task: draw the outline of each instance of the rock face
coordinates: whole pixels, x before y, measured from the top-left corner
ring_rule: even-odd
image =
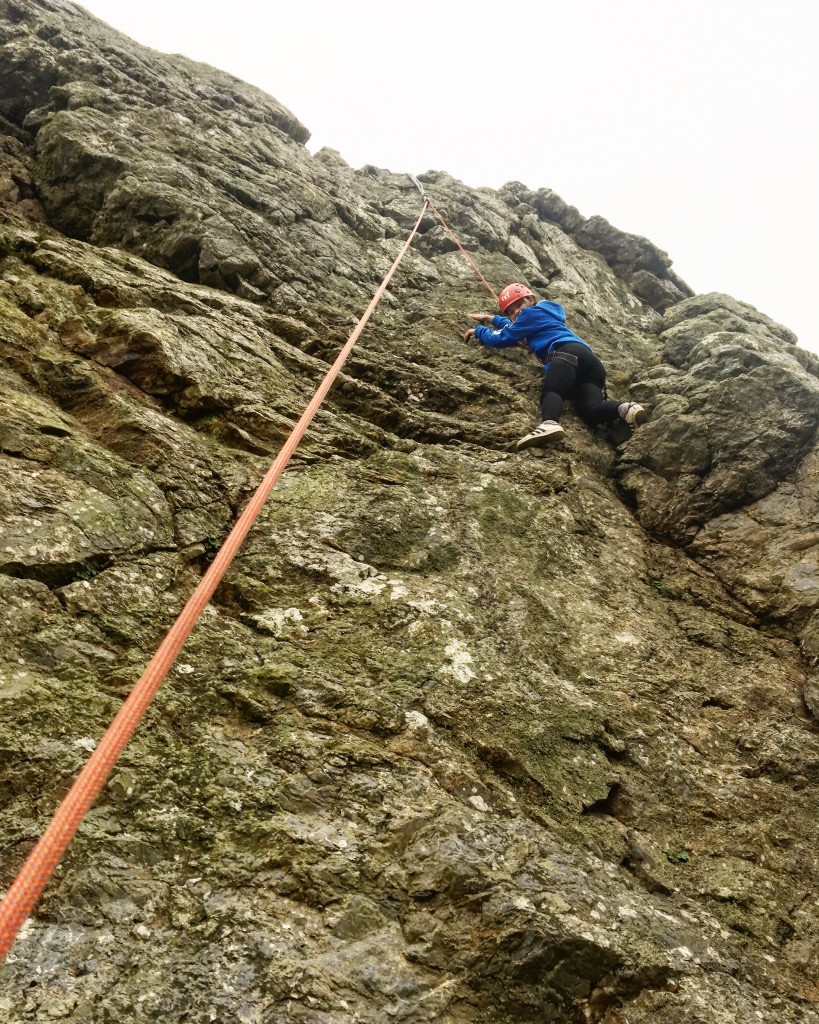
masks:
[[[547,189],[472,190],[439,171],[422,176],[436,204],[496,285],[519,278],[558,301],[608,365],[611,394],[635,396],[652,410],[639,432],[591,432],[569,411],[564,449],[516,454],[512,442],[534,421],[539,370],[523,356],[464,346],[459,333],[486,296],[444,230],[430,216],[346,369],[1,971],[0,1021],[340,1024],[379,1022],[662,1024],[819,1021],[816,818],[819,777],[819,365],[782,326],[725,295],[693,296],[656,246],[579,213]],[[416,219],[421,197],[407,178],[304,149],[307,131],[274,100],[220,72],[134,45],[64,0],[0,0],[0,404],[0,700],[0,870],[7,885],[251,493]]]

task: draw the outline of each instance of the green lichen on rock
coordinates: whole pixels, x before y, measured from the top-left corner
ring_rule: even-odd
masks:
[[[421,176],[441,210],[495,283],[520,278],[565,306],[572,324],[608,364],[611,391],[645,401],[652,420],[636,434],[588,430],[569,410],[562,449],[515,453],[514,442],[535,416],[539,371],[524,355],[463,345],[464,313],[487,300],[445,231],[429,216],[367,330],[1,970],[0,1021],[119,1021],[514,1024],[521,1022],[816,1024],[815,789],[819,785],[816,423],[817,367],[784,327],[725,295],[692,296],[657,246],[580,213],[546,188],[470,189],[440,171]],[[274,100],[218,71],[138,47],[69,4],[0,0],[0,138],[0,701],[0,871],[7,884],[193,589],[417,218],[420,197],[409,179],[372,167],[352,170],[331,150],[308,154],[305,129]]]

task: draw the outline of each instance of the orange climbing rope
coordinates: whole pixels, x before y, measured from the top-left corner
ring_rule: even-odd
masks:
[[[418,179],[412,175],[409,175],[420,192],[423,198],[429,207],[439,220],[456,244],[459,249],[496,302],[498,301],[498,294],[493,290],[475,263],[466,251],[457,237],[447,224],[443,217],[434,205]]]
[[[484,285],[496,301],[498,301],[498,294],[493,290],[472,259],[461,244],[457,237],[448,225],[442,216],[431,201],[427,200],[429,206],[432,211],[438,218],[444,227],[453,239],[460,250]]]
[[[38,899],[86,814],[96,799],[118,759],[144,715],[201,614],[260,512],[265,502],[348,357],[412,241],[430,202],[425,195],[422,210],[411,232],[368,306],[260,485],[146,669],[78,777],[0,904],[0,964],[24,921]]]

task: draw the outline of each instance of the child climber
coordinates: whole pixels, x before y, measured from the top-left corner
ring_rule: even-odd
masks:
[[[565,398],[572,398],[582,419],[591,426],[622,420],[634,427],[646,422],[647,414],[638,403],[609,400],[605,394],[605,368],[588,344],[568,329],[564,310],[559,304],[544,300],[536,303],[534,294],[523,284],[511,283],[502,290],[499,297],[500,315],[469,314],[482,325],[469,329],[464,336],[465,342],[474,336],[484,345],[497,349],[524,343],[545,366],[540,401],[542,422],[517,442],[517,448],[547,445],[563,439],[564,431],[559,422]],[[497,330],[486,327],[490,322]]]

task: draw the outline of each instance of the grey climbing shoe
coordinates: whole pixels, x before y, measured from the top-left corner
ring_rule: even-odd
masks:
[[[547,420],[541,423],[530,432],[519,440],[516,447],[519,449],[535,446],[543,446],[550,445],[561,440],[566,435],[563,429],[557,421]]]
[[[647,420],[647,414],[644,408],[636,402],[622,402],[618,408],[618,413],[621,419],[625,421],[629,426],[635,427],[644,424]]]

